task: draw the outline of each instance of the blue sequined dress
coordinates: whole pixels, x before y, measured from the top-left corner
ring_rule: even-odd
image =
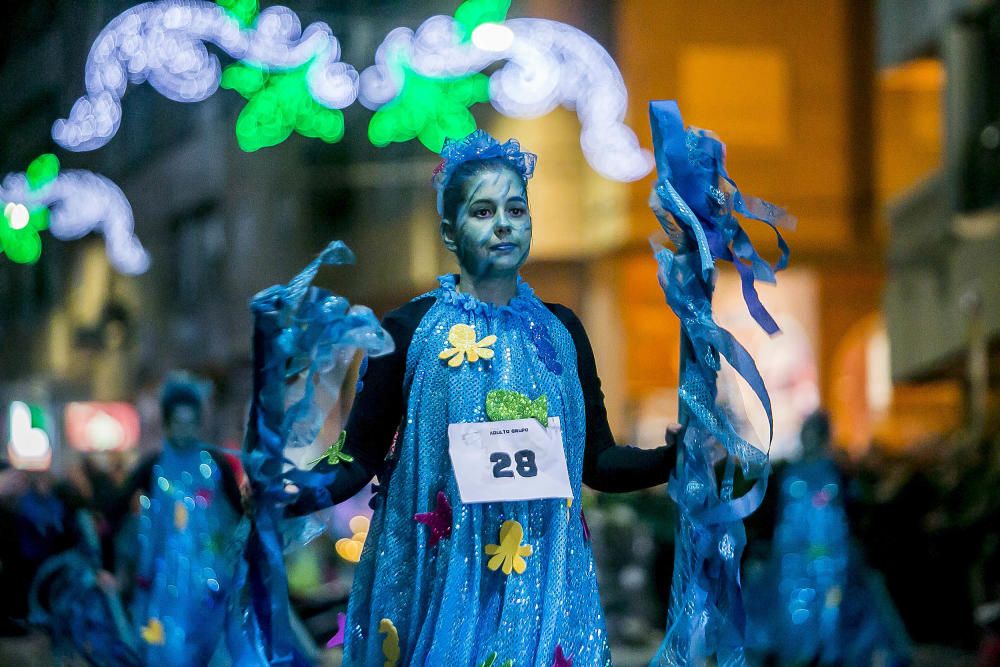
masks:
[[[227,630],[227,618],[232,613],[229,598],[247,527],[225,495],[219,465],[206,446],[177,447],[166,446],[153,466],[149,493],[140,496],[138,582],[132,607],[144,665],[207,665],[220,644],[220,640]]]
[[[557,647],[578,666],[610,665],[605,623],[598,596],[595,565],[579,509],[586,436],[585,407],[573,338],[562,321],[519,280],[516,296],[504,307],[493,306],[456,290],[455,276],[442,276],[440,288],[424,296],[434,300],[415,328],[405,359],[403,418],[391,457],[392,469],[387,481],[380,475],[385,494],[375,512],[351,593],[345,645],[345,665],[386,665],[383,618],[391,621],[399,636],[400,665],[478,666],[493,659],[498,667],[509,659],[518,667],[552,665]],[[486,421],[485,400],[492,389],[514,390],[532,399],[546,395],[549,416],[560,416],[574,504],[570,510],[565,499],[462,504],[448,452],[448,424]],[[515,519],[524,529],[523,543],[533,546],[523,573],[489,569],[485,546],[498,543],[502,523]],[[458,324],[473,326],[477,340],[496,335],[492,359],[466,360],[454,367],[438,357],[449,345],[449,332]],[[437,494],[443,491],[454,510],[450,534],[432,546],[428,526],[413,519],[415,514],[435,511]]]

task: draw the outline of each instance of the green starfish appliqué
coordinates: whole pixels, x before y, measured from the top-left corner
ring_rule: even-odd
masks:
[[[341,462],[354,462],[354,457],[341,451],[346,441],[346,431],[342,431],[340,435],[336,441],[332,443],[326,451],[320,457],[309,463],[310,467],[325,459],[328,464],[335,465]]]
[[[479,667],[493,667],[493,666],[497,659],[497,652],[491,652],[484,662],[479,665]],[[513,659],[509,659],[502,663],[500,667],[513,667]]]

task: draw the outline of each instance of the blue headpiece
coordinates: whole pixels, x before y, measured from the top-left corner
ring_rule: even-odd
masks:
[[[502,144],[482,129],[478,129],[461,140],[446,139],[441,155],[442,160],[433,172],[432,182],[437,192],[437,208],[439,214],[443,214],[443,194],[446,186],[457,168],[465,162],[499,158],[505,160],[526,180],[532,177],[538,155],[521,151],[519,142],[515,139],[510,139]]]
[[[196,405],[199,410],[203,409],[205,398],[207,393],[200,382],[193,376],[183,372],[170,373],[161,390],[160,399],[160,406],[164,418],[177,404]]]

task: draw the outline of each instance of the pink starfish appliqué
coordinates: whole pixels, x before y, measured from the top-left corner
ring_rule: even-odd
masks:
[[[414,521],[427,525],[430,531],[429,546],[433,547],[443,538],[450,537],[452,529],[452,508],[444,492],[439,490],[436,500],[436,507],[432,512],[414,514]]]
[[[557,645],[554,655],[553,662],[551,667],[572,667],[573,661],[565,656],[561,647],[561,645]]]
[[[326,644],[326,648],[331,648],[344,645],[345,639],[346,615],[342,612],[338,612],[337,619],[338,628],[336,633],[330,638]]]

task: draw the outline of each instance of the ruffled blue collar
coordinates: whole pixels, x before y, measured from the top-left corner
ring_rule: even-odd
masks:
[[[518,276],[516,292],[507,305],[500,306],[480,300],[471,295],[457,290],[459,276],[455,274],[446,274],[438,277],[440,288],[438,292],[441,299],[464,310],[487,316],[497,316],[504,313],[524,312],[531,307],[535,299],[533,290],[528,283]]]

